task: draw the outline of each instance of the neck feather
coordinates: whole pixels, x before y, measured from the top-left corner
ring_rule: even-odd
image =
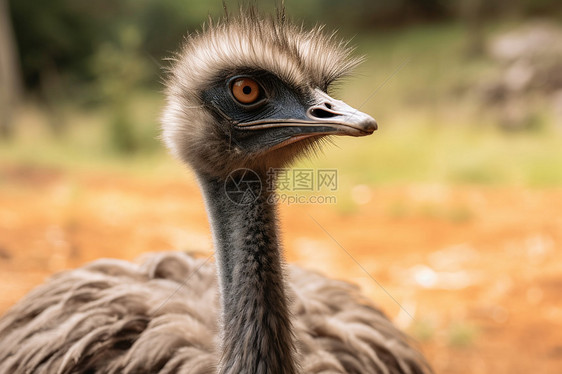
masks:
[[[245,373],[260,374],[270,373],[291,374],[296,373],[294,358],[294,346],[283,279],[283,272],[276,218],[276,207],[268,202],[271,192],[265,190],[265,173],[254,174],[251,172],[238,174],[231,178],[224,180],[199,175],[212,227],[221,294],[221,322],[222,355],[219,372],[223,374]]]

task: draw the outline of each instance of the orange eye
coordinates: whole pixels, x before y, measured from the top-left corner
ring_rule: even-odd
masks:
[[[257,101],[260,96],[260,87],[257,82],[249,78],[239,78],[233,81],[231,91],[236,100],[243,104],[252,104]]]

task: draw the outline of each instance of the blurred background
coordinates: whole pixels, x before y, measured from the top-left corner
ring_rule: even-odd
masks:
[[[288,15],[308,25],[325,24],[328,31],[336,29],[367,57],[354,76],[336,87],[333,94],[377,118],[380,130],[368,139],[338,139],[318,159],[302,161],[297,168],[338,170],[337,204],[282,205],[281,212],[287,260],[357,284],[403,328],[415,337],[438,373],[562,373],[562,95],[562,2],[554,0],[395,0],[312,0],[304,2],[285,0]],[[198,187],[189,171],[170,157],[158,139],[165,61],[180,44],[184,35],[222,12],[221,1],[169,0],[75,1],[0,0],[0,285],[0,314],[49,275],[107,255],[132,260],[144,252],[170,249],[212,253],[210,234]],[[370,274],[366,274],[310,217],[314,217]],[[257,2],[264,11],[273,11],[272,1]]]

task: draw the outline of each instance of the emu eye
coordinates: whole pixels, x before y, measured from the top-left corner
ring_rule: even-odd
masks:
[[[248,105],[256,102],[260,97],[261,89],[258,83],[254,80],[250,78],[238,78],[233,81],[231,88],[232,94],[236,100],[242,104]]]

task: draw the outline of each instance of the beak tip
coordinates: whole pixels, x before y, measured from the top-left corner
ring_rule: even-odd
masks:
[[[370,117],[368,117],[370,118],[363,123],[363,127],[364,131],[370,134],[371,134],[378,129],[378,124],[376,120],[374,118]]]

